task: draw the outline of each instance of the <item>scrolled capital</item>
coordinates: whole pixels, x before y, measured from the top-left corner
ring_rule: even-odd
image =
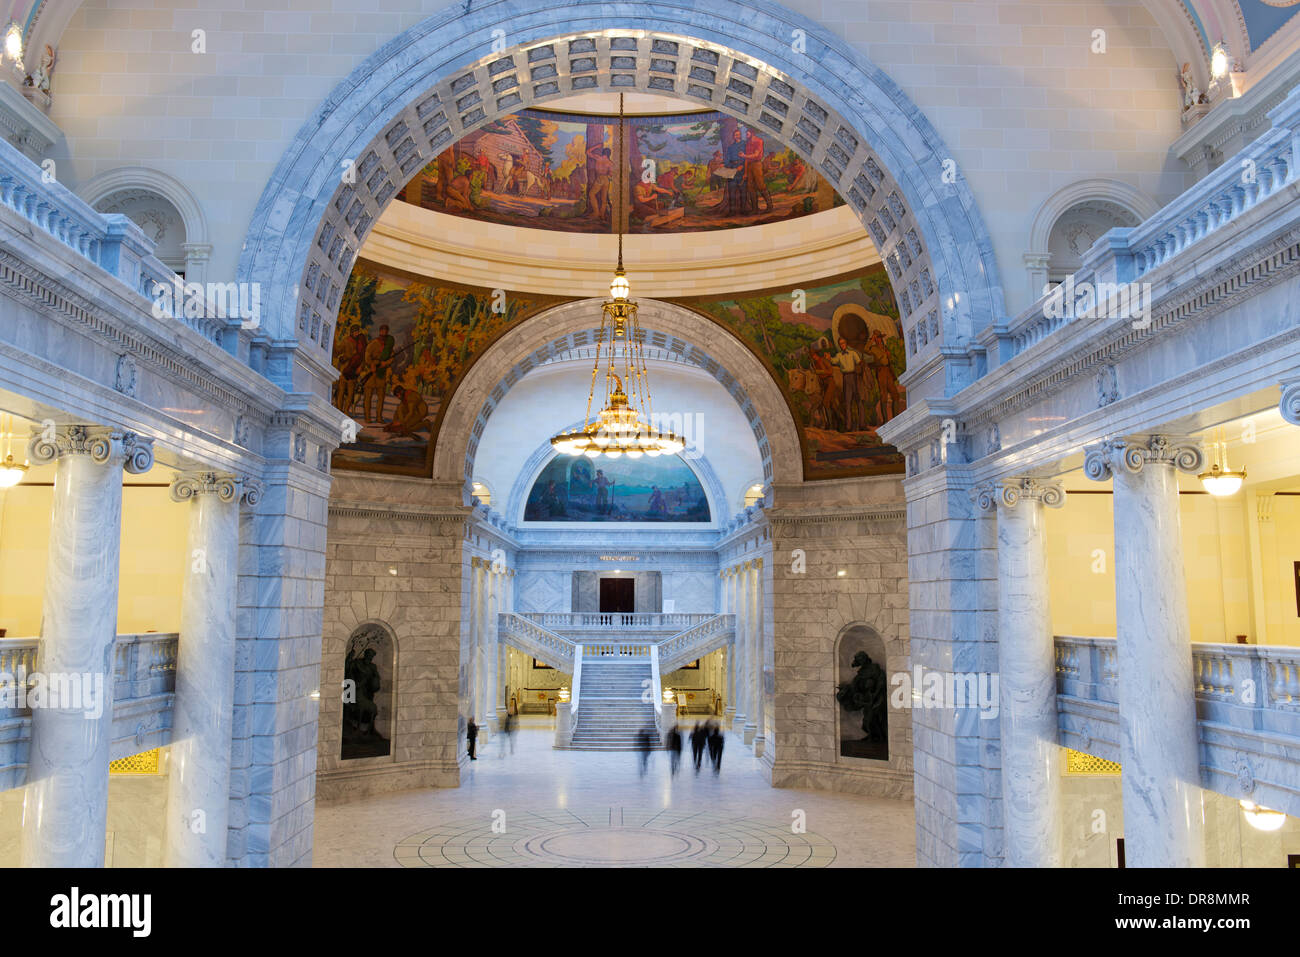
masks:
[[[1300,426],[1300,379],[1282,384],[1282,389],[1279,410],[1284,420],[1294,425]]]
[[[230,473],[211,470],[200,470],[180,473],[173,478],[169,491],[170,498],[176,502],[192,501],[200,496],[211,495],[223,503],[240,502],[255,505],[261,494],[260,483]]]
[[[108,427],[82,424],[58,424],[47,422],[33,428],[28,447],[28,459],[38,464],[48,464],[68,456],[85,456],[97,464],[119,463],[129,472],[137,474],[149,471],[153,464],[152,440],[132,433]]]
[[[1204,469],[1205,453],[1197,443],[1157,434],[1144,439],[1134,438],[1105,441],[1085,451],[1084,473],[1092,480],[1103,481],[1121,469],[1134,475],[1150,464],[1167,465],[1190,474],[1197,474]]]
[[[997,482],[985,483],[970,490],[977,507],[983,510],[991,510],[998,506],[1009,509],[1015,507],[1023,501],[1040,502],[1044,507],[1059,508],[1064,504],[1066,494],[1061,483],[1027,476],[1021,476]]]

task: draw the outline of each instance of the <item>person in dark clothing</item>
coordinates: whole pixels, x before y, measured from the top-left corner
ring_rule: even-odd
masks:
[[[638,740],[638,749],[640,752],[640,772],[643,777],[646,772],[650,755],[657,734],[653,726],[648,725],[639,733]]]
[[[476,760],[475,751],[478,728],[471,715],[467,720],[466,733],[467,746],[468,754],[471,760]]]
[[[698,773],[701,767],[702,759],[708,733],[705,726],[697,723],[690,735],[690,739],[695,771]]]
[[[674,724],[670,729],[665,737],[665,744],[669,757],[671,774],[675,776],[680,763],[682,747],[682,736],[678,725]]]
[[[720,773],[724,743],[724,737],[719,726],[711,723],[709,727],[708,744],[710,759],[713,764],[715,774]]]

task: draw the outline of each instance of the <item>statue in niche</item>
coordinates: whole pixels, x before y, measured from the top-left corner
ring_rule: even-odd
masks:
[[[872,660],[865,651],[857,651],[850,664],[856,671],[852,681],[839,685],[835,698],[845,710],[852,713],[861,712],[864,737],[857,741],[841,740],[841,754],[845,756],[884,759],[888,756],[886,696],[887,684],[884,669]]]
[[[380,628],[360,628],[350,640],[345,663],[344,701],[341,758],[346,759],[389,755],[390,743],[378,730],[379,709],[377,699],[382,686],[382,679],[374,658],[387,646],[387,637]]]

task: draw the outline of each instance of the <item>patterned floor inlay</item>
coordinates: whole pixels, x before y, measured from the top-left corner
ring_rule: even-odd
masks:
[[[661,811],[657,813],[618,806],[572,810],[527,811],[451,821],[406,837],[398,843],[393,854],[401,866],[414,867],[825,867],[835,861],[835,846],[815,833],[794,834],[792,827],[715,812]]]

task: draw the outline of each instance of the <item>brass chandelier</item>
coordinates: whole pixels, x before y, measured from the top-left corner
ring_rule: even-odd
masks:
[[[618,191],[618,261],[614,277],[610,284],[610,299],[604,302],[584,422],[581,428],[555,435],[549,441],[560,454],[615,458],[626,455],[630,458],[680,453],[685,447],[685,440],[670,431],[661,431],[653,426],[652,402],[644,351],[644,334],[639,325],[636,301],[629,299],[630,286],[623,265],[623,195],[626,184],[621,182]],[[595,387],[603,359],[605,364],[605,401],[596,418],[591,416]],[[625,168],[623,97],[620,93],[618,159],[617,168]]]

